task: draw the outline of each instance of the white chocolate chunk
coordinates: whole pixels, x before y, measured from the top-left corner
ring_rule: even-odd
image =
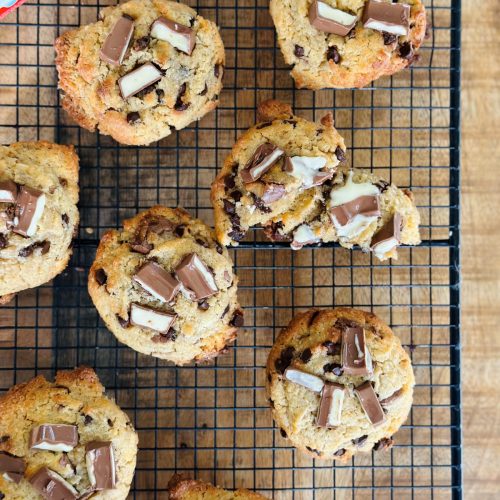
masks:
[[[383,32],[385,32],[400,36],[404,36],[408,34],[408,31],[406,27],[401,25],[396,25],[389,23],[385,23],[381,21],[372,20],[368,20],[368,21],[364,23],[364,27],[367,28]]]
[[[63,443],[54,444],[43,442],[36,445],[32,446],[32,449],[51,451],[62,452],[67,452],[72,451],[74,447],[70,445]]]
[[[356,21],[357,17],[341,10],[334,8],[323,2],[318,1],[318,14],[322,17],[336,22],[345,26],[349,26]]]
[[[399,241],[394,237],[383,241],[373,246],[373,251],[376,256],[380,259],[384,258],[386,254],[390,252],[399,245]]]
[[[314,392],[319,393],[322,391],[324,384],[323,380],[319,377],[315,375],[308,373],[292,368],[287,368],[284,374],[285,379],[295,383],[309,389]]]
[[[379,194],[378,187],[369,182],[359,183],[355,183],[352,181],[353,173],[351,170],[343,187],[332,190],[330,198],[333,207],[339,206],[354,200],[362,196],[375,196]]]
[[[338,222],[336,218],[332,215],[332,220],[337,231],[338,236],[343,237],[350,238],[354,238],[360,235],[370,224],[379,218],[375,216],[368,217],[358,213],[355,217],[344,226],[341,226]]]
[[[177,317],[175,315],[157,311],[153,309],[135,304],[131,304],[130,321],[133,325],[151,329],[160,332],[167,332]]]
[[[319,242],[320,239],[318,238],[307,224],[302,224],[295,230],[293,240],[291,244],[291,248],[295,250],[301,249],[304,245],[311,244]]]
[[[289,158],[291,169],[287,172],[301,181],[304,188],[308,188],[314,186],[317,182],[315,179],[319,172],[326,164],[326,158],[322,157],[293,156]]]
[[[193,47],[194,45],[192,37],[194,36],[191,29],[187,27],[169,20],[163,21],[161,18],[153,23],[151,30],[151,36],[160,40],[168,42],[174,47],[183,52],[189,55],[192,53]]]
[[[125,99],[129,98],[150,85],[161,79],[162,74],[157,67],[150,63],[146,63],[135,70],[125,75],[119,79],[119,84],[122,96]]]

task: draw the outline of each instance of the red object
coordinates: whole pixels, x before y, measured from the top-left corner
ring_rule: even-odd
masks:
[[[26,1],[24,0],[0,0],[0,19],[7,15],[10,12],[18,7]]]

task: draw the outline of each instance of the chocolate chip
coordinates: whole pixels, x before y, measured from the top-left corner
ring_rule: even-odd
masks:
[[[208,88],[206,84],[205,83],[204,89],[198,94],[202,96],[206,95],[206,94],[208,90]]]
[[[244,232],[239,228],[233,228],[228,234],[228,236],[232,239],[236,241],[241,241],[245,236],[245,232]]]
[[[235,214],[236,208],[235,204],[231,202],[228,200],[224,199],[223,201],[224,211],[228,214],[230,215]]]
[[[236,190],[231,192],[231,197],[237,202],[241,200],[242,194],[239,190]]]
[[[131,112],[127,114],[127,122],[130,124],[135,124],[140,122],[141,121],[140,114],[137,112]]]
[[[327,60],[331,60],[336,64],[340,63],[341,59],[337,46],[333,45],[334,46],[329,47],[327,51]]]
[[[301,353],[300,358],[303,363],[308,363],[312,356],[312,352],[310,348],[307,348]]]
[[[335,355],[340,354],[340,345],[339,343],[335,343],[331,341],[325,341],[322,345],[327,348],[327,355]]]
[[[377,186],[381,193],[385,192],[390,184],[384,180],[380,180],[373,185]]]
[[[145,50],[148,46],[150,42],[150,37],[148,36],[144,36],[134,41],[133,48],[134,51],[140,51]]]
[[[84,420],[84,425],[86,425],[86,426],[91,424],[93,420],[93,417],[89,415],[85,415]]]
[[[0,493],[0,500],[2,500],[6,497],[5,496],[1,491]]]
[[[195,240],[197,244],[204,247],[205,248],[209,248],[209,243],[203,240],[198,238],[198,239]]]
[[[68,183],[66,179],[64,178],[58,178],[59,182],[62,187],[67,187]]]
[[[315,311],[309,319],[308,323],[308,327],[310,327],[317,317],[319,315],[320,311],[318,310],[316,311]]]
[[[343,370],[340,364],[336,363],[328,363],[323,366],[323,369],[324,373],[332,373],[337,376],[341,376],[343,374]]]
[[[384,43],[384,45],[390,45],[397,41],[397,35],[390,33],[386,32],[382,32]]]
[[[231,189],[235,187],[235,179],[233,175],[227,175],[224,179],[224,184],[227,189]]]
[[[350,39],[355,38],[356,34],[356,29],[357,28],[353,27],[350,32],[346,35],[347,39]]]
[[[117,320],[122,328],[128,328],[130,325],[128,320],[124,319],[120,316],[117,314],[116,316]]]
[[[221,64],[216,64],[214,68],[214,74],[215,78],[219,78],[219,77],[223,70],[223,65]]]
[[[223,312],[221,316],[221,318],[224,318],[228,312],[230,308],[230,307],[231,306],[227,305]]]
[[[175,227],[173,223],[164,217],[159,218],[148,221],[147,230],[147,234],[152,233],[159,235],[163,234],[165,232],[171,232]]]
[[[222,246],[218,243],[216,243],[215,246],[216,250],[219,254],[223,254],[223,250]]]
[[[0,235],[0,249],[6,248],[8,245],[8,241],[5,235],[1,234]]]
[[[176,332],[172,328],[166,333],[162,333],[158,335],[153,336],[151,340],[155,343],[164,343],[172,341],[175,341],[177,336]]]
[[[299,58],[302,58],[304,55],[304,49],[302,46],[295,44],[294,51],[294,55]]]
[[[32,255],[35,250],[40,249],[41,249],[41,255],[47,254],[50,249],[50,242],[48,241],[44,241],[42,242],[36,242],[26,247],[21,249],[18,254],[21,257],[28,257]]]
[[[291,363],[296,349],[292,346],[288,346],[282,351],[279,358],[275,360],[275,368],[279,373],[283,374],[288,367]]]
[[[410,42],[404,42],[400,45],[399,50],[399,54],[401,58],[410,60],[413,56],[413,50],[412,46]]]
[[[361,446],[367,440],[368,436],[369,435],[363,435],[357,438],[351,440],[354,445]]]
[[[174,109],[178,111],[182,111],[186,110],[189,106],[189,103],[185,103],[182,99],[186,92],[187,88],[187,84],[183,83],[180,88],[178,93],[176,102],[174,106]]]
[[[271,121],[265,121],[267,122],[263,122],[255,126],[257,127],[254,127],[258,130],[265,128],[273,124],[272,123]]]
[[[148,86],[143,89],[135,94],[135,97],[142,99],[145,96],[149,94],[154,91],[155,91],[157,83],[156,81],[155,83]]]
[[[352,320],[345,318],[340,318],[336,320],[334,327],[342,331],[348,328],[355,328],[360,326],[358,323]]]
[[[163,89],[156,89],[156,92],[158,100],[161,103],[163,103],[163,98],[164,100],[165,93]]]
[[[114,426],[114,424],[112,420],[111,419],[107,419],[108,426],[111,428],[115,427]]]
[[[338,145],[335,151],[335,154],[337,158],[340,162],[345,162],[346,158],[345,153],[345,151],[339,146]]]
[[[209,304],[207,300],[203,300],[198,303],[198,308],[201,310],[205,311],[209,309]]]
[[[291,124],[293,127],[294,128],[296,127],[297,121],[292,119],[286,119],[288,120],[283,120],[283,123],[287,124]]]
[[[185,228],[185,225],[180,224],[182,225],[177,226],[174,231],[174,234],[179,237],[183,237]]]
[[[143,242],[134,242],[130,244],[130,248],[134,251],[141,254],[145,255],[149,253],[152,250],[153,246],[146,241],[141,241]]]
[[[191,17],[189,21],[190,25],[190,27],[194,27],[193,26],[195,22],[196,18]]]
[[[376,443],[372,448],[376,451],[384,450],[388,449],[392,447],[395,441],[391,438],[382,438],[381,440]]]
[[[100,286],[104,285],[107,281],[107,276],[105,272],[102,268],[98,269],[97,269],[95,273],[95,278],[98,283]]]
[[[237,310],[234,315],[231,321],[230,322],[231,325],[237,327],[242,327],[244,324],[244,318],[243,313],[241,310]]]
[[[258,197],[254,194],[252,192],[252,194],[254,201],[255,206],[263,213],[269,213],[273,210],[267,206],[262,199]]]
[[[285,430],[281,428],[280,429],[280,433],[283,438],[287,438],[287,434]]]
[[[269,383],[272,381],[272,375],[270,374],[268,374],[267,379]]]
[[[344,448],[342,448],[338,450],[334,453],[334,456],[336,456],[340,457],[344,455],[346,451]]]
[[[0,437],[0,444],[2,444],[6,442],[10,439],[10,436],[8,435],[4,435]]]

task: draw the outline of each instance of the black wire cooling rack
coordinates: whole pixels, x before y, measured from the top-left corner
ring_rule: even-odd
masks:
[[[224,486],[253,488],[274,499],[391,498],[461,498],[461,456],[459,310],[459,152],[460,0],[426,0],[432,32],[413,68],[366,89],[314,92],[295,89],[276,44],[267,0],[210,0],[188,3],[220,26],[228,58],[220,107],[202,121],[149,147],[123,147],[107,137],[89,133],[73,125],[59,106],[52,42],[60,32],[96,20],[99,9],[112,2],[39,0],[27,2],[0,24],[0,142],[43,139],[76,145],[81,161],[81,224],[70,267],[51,284],[19,294],[14,301],[0,309],[0,391],[40,373],[52,377],[56,370],[85,364],[95,368],[103,383],[134,421],[140,437],[140,450],[131,499],[165,499],[166,485],[173,472],[186,472]],[[240,298],[246,309],[246,325],[232,350],[209,365],[178,368],[135,352],[117,343],[100,321],[86,291],[86,278],[100,236],[106,229],[119,227],[123,219],[157,203],[183,207],[212,224],[208,187],[238,135],[254,122],[257,103],[272,96],[290,102],[298,115],[316,119],[333,109],[337,127],[347,141],[349,161],[359,168],[371,168],[402,186],[411,186],[422,217],[423,244],[414,248],[401,248],[399,260],[383,265],[365,254],[332,246],[294,251],[262,241],[258,232],[232,253],[241,284]],[[274,337],[296,312],[312,306],[328,307],[346,305],[371,310],[390,323],[412,356],[417,381],[413,410],[391,450],[357,457],[344,466],[309,458],[293,450],[274,427],[264,393],[264,364]]]

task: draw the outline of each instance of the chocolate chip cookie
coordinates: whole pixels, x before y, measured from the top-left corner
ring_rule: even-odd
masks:
[[[292,115],[289,107],[275,101],[265,101],[260,108],[262,121],[247,131],[237,142],[212,186],[211,196],[214,209],[217,238],[223,245],[237,245],[244,237],[250,227],[262,226],[267,237],[273,241],[290,242],[291,248],[297,250],[307,245],[338,241],[343,247],[350,248],[357,244],[366,252],[372,251],[380,260],[397,257],[397,247],[402,244],[415,245],[420,242],[419,227],[420,219],[411,191],[400,189],[368,171],[347,169],[341,164],[345,159],[345,148],[343,140],[334,129],[332,115],[327,115],[319,125]]]
[[[8,302],[17,292],[38,286],[52,279],[66,267],[71,254],[71,242],[77,227],[79,218],[77,206],[78,198],[78,158],[72,146],[64,146],[46,142],[22,142],[0,147],[0,303]]]
[[[131,0],[120,5],[104,8],[97,23],[66,32],[55,41],[56,64],[59,75],[59,88],[63,91],[62,105],[79,125],[91,131],[97,130],[124,144],[139,145],[149,144],[185,127],[216,107],[221,89],[225,58],[223,43],[216,25],[200,16],[191,8],[183,4],[165,0]]]
[[[208,483],[198,480],[193,480],[186,476],[175,474],[168,483],[169,500],[266,500],[266,498],[258,494],[245,489],[240,489],[233,491],[226,490]]]
[[[393,445],[392,436],[404,422],[411,408],[414,378],[410,360],[399,340],[387,325],[373,314],[349,308],[338,308],[330,310],[313,310],[297,315],[279,335],[268,357],[266,388],[274,418],[283,436],[288,438],[295,447],[316,458],[326,459],[347,460],[356,453],[384,449]]]
[[[421,0],[400,0],[396,2],[371,0],[270,0],[270,11],[277,31],[279,44],[287,64],[294,65],[291,74],[298,86],[312,89],[364,87],[381,76],[394,74],[413,63],[418,57],[418,50],[424,40],[426,31],[426,19],[425,10]]]
[[[126,414],[113,402],[104,395],[104,389],[93,369],[82,367],[71,371],[62,371],[57,373],[54,383],[49,382],[42,376],[12,388],[0,400],[0,496],[9,500],[37,500],[44,498],[50,500],[95,499],[126,500],[135,469],[138,437]]]
[[[125,221],[123,230],[108,231],[102,238],[89,274],[89,292],[99,313],[112,333],[121,341],[137,351],[168,360],[180,365],[193,361],[201,361],[214,357],[225,349],[227,343],[235,339],[237,328],[243,325],[243,315],[237,300],[237,278],[232,271],[232,262],[226,249],[217,243],[211,230],[201,220],[193,219],[182,209],[173,209],[157,206]]]

